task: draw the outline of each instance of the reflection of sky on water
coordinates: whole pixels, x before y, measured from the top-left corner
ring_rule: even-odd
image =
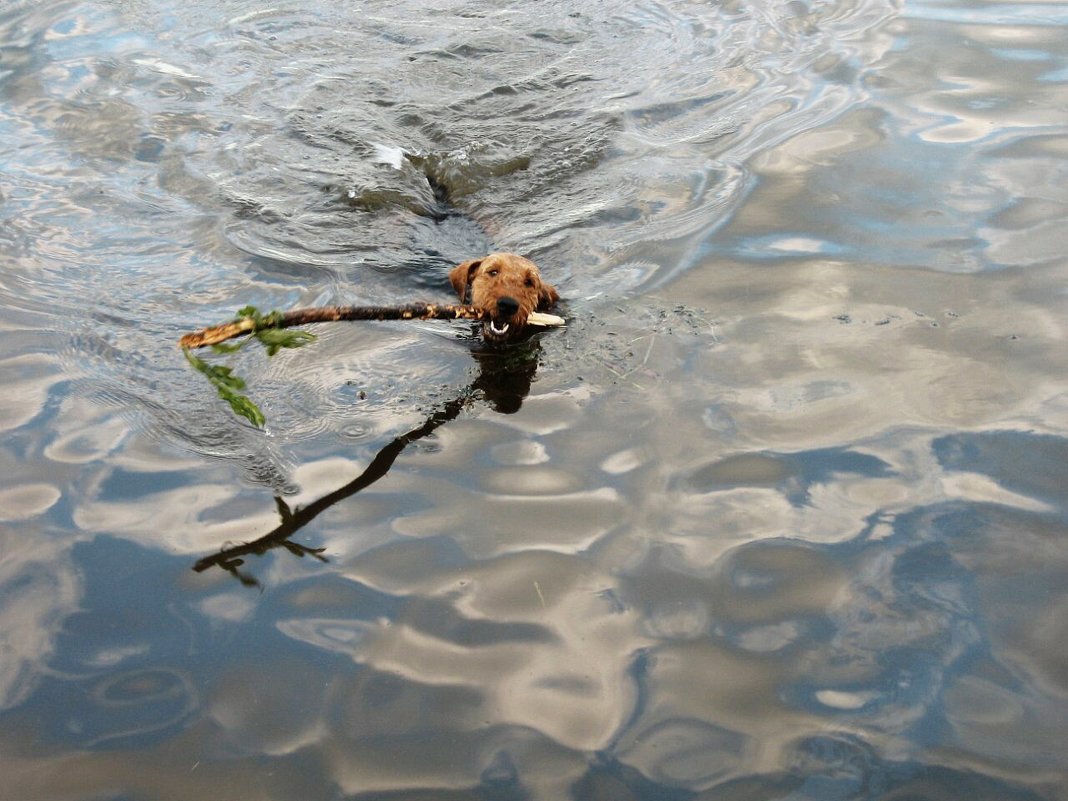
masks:
[[[1041,644],[1058,635],[1060,602],[1035,615],[1064,591],[1056,471],[1063,438],[1016,431],[933,436],[919,429],[896,431],[848,450],[823,447],[783,454],[727,448],[710,460],[704,418],[688,415],[682,428],[655,412],[715,396],[712,383],[668,368],[690,343],[666,336],[651,363],[673,389],[666,396],[633,389],[586,397],[580,409],[553,391],[529,399],[532,418],[499,441],[490,460],[470,435],[496,419],[458,421],[435,447],[398,466],[388,485],[333,511],[316,534],[333,558],[329,570],[282,552],[257,563],[267,593],[254,598],[224,574],[191,581],[186,561],[220,541],[216,531],[197,543],[163,540],[190,557],[164,569],[149,522],[75,551],[75,562],[89,583],[77,603],[89,611],[68,619],[50,668],[67,677],[24,709],[47,742],[136,750],[205,741],[297,762],[307,749],[326,749],[332,778],[352,793],[469,782],[472,770],[505,783],[530,775],[546,795],[586,783],[696,787],[731,783],[769,761],[794,767],[760,785],[842,793],[871,781],[889,786],[966,781],[948,765],[936,769],[913,761],[928,743],[943,742],[998,762],[1008,753],[1038,768],[1058,765],[1045,744],[1063,735],[1063,720],[1044,694],[1064,681],[1058,658]],[[556,454],[565,444],[576,460],[602,468],[563,483],[603,497],[601,532],[589,520],[573,529],[537,511],[522,520],[554,520],[541,535],[527,524],[525,539],[509,513],[500,527],[470,524],[498,502],[538,510],[546,488],[568,506],[550,473],[504,491],[495,472],[527,454]],[[191,528],[189,507],[218,502],[168,489],[150,496],[160,518]],[[312,495],[348,478],[345,461],[304,466],[297,481]],[[398,515],[385,496],[429,496],[451,535],[438,537],[422,509]],[[97,517],[121,525],[123,505],[144,506],[142,493],[118,494]],[[656,429],[630,445],[610,435],[644,422]],[[794,411],[799,434],[820,404],[807,402]],[[179,579],[169,590],[140,584],[161,574]],[[610,754],[610,761],[593,771],[579,753]],[[69,693],[76,690],[93,702],[73,716]],[[990,778],[981,787],[1025,798]],[[472,509],[472,492],[488,502]],[[812,737],[829,724],[836,733]]]
[[[259,8],[28,4],[0,12],[0,242],[0,431],[0,764],[20,798],[690,798],[1061,797],[1065,783],[1066,616],[1064,262],[1064,12],[1059,6],[827,3],[539,7],[539,17],[484,8],[458,25],[448,2],[408,13],[371,4],[359,20],[345,9]],[[252,588],[217,566],[194,573],[196,560],[271,532],[285,515],[352,482],[385,444],[461,393],[480,368],[446,325],[325,330],[313,353],[237,357],[272,422],[266,434],[237,424],[190,376],[172,342],[185,327],[252,302],[288,306],[441,292],[440,266],[486,242],[533,251],[569,299],[570,327],[543,338],[542,365],[520,413],[502,416],[479,402],[406,449],[384,479],[324,510],[286,546],[242,558]],[[415,153],[452,184],[462,217],[436,221],[428,175],[403,153]]]

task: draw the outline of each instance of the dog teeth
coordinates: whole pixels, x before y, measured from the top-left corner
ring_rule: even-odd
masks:
[[[505,335],[511,326],[507,323],[494,321],[490,321],[489,328],[494,335],[501,336]]]

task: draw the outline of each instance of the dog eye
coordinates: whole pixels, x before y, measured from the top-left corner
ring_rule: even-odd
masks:
[[[532,276],[527,276],[524,281],[525,286],[532,287],[536,284]]]
[[[499,274],[499,270],[495,268],[488,270],[487,273],[490,277],[495,277]]]

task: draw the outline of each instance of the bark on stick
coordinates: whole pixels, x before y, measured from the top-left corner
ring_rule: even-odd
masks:
[[[311,323],[360,320],[382,321],[387,320],[414,320],[447,319],[481,320],[490,315],[486,310],[466,305],[416,303],[399,306],[343,306],[319,307],[293,310],[276,315],[267,322],[260,321],[259,328],[287,328]],[[193,349],[215,344],[252,333],[258,327],[255,319],[248,317],[183,335],[179,341],[180,347]]]

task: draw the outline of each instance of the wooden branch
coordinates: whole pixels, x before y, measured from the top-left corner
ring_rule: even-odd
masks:
[[[273,322],[266,325],[261,324],[260,328],[287,328],[311,323],[350,320],[397,320],[458,319],[481,320],[487,315],[484,310],[470,306],[424,303],[387,307],[369,306],[336,306],[292,310],[278,315]],[[178,343],[184,348],[200,348],[252,333],[256,328],[256,321],[249,316],[222,325],[210,327],[197,332],[184,335]]]
[[[491,316],[487,310],[466,305],[415,303],[401,306],[345,306],[319,307],[293,310],[268,317],[259,323],[259,328],[287,328],[312,323],[350,320],[370,320],[374,321],[448,319],[482,320]],[[244,317],[231,322],[183,335],[179,341],[180,347],[192,349],[216,344],[231,339],[248,335],[257,329],[257,321],[251,317]],[[528,323],[532,325],[552,326],[563,325],[565,320],[554,315],[535,313],[528,318]]]

